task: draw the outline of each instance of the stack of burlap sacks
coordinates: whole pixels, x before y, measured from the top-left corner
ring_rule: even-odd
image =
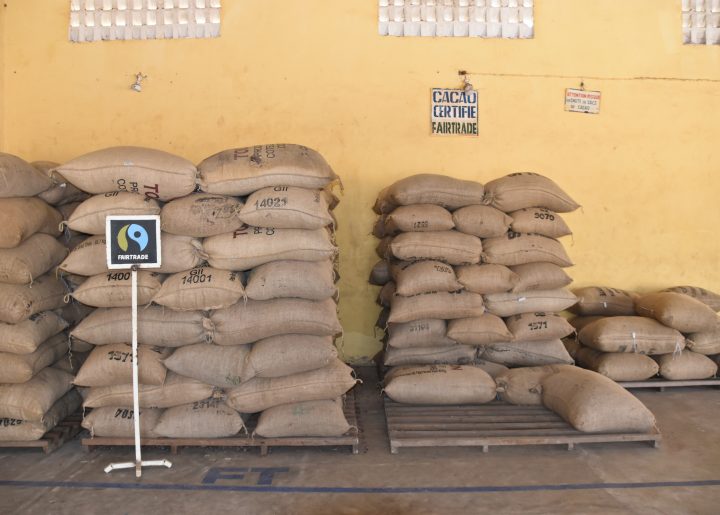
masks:
[[[63,216],[59,210],[72,210],[72,202],[83,197],[82,193],[47,173],[45,163],[28,163],[13,155],[0,154],[0,441],[36,441],[81,405],[81,396],[72,386],[74,368],[78,362],[70,363],[67,332],[68,323],[62,316],[65,307],[66,287],[55,275],[55,268],[67,255],[60,226]]]
[[[580,301],[572,309],[578,316],[569,322],[579,331],[576,339],[566,339],[566,345],[579,366],[598,372],[616,381],[642,381],[658,375],[667,380],[695,380],[711,378],[716,375],[720,350],[720,321],[716,312],[720,307],[720,296],[699,287],[681,286],[660,292],[643,295],[613,288],[589,287],[574,291]]]

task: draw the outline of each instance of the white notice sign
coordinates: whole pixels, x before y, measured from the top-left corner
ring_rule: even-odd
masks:
[[[455,135],[478,136],[478,94],[476,90],[452,89],[433,89],[431,103],[431,135]]]
[[[571,89],[566,89],[565,102],[565,110],[571,112],[577,112],[593,114],[598,114],[600,109],[601,92],[597,91],[588,91],[580,89]]]

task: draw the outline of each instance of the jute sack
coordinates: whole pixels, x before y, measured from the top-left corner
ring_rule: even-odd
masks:
[[[552,238],[558,238],[572,234],[572,232],[560,215],[544,208],[527,208],[509,213],[512,220],[511,228],[513,232],[537,234]]]
[[[586,346],[604,352],[618,352],[646,354],[651,355],[678,352],[685,347],[685,339],[681,333],[652,319],[638,316],[615,316],[601,319],[586,326],[579,332],[578,336],[581,343]]]
[[[251,349],[248,345],[224,346],[204,343],[177,348],[163,363],[167,369],[183,376],[190,377],[211,385],[223,388],[237,386],[245,379],[243,371],[246,359]]]
[[[636,293],[613,288],[601,287],[587,287],[573,290],[578,299],[578,303],[571,309],[572,312],[583,316],[630,316],[635,315],[635,310],[634,303],[638,296]]]
[[[509,368],[503,365],[496,363],[476,358],[472,365],[483,370],[486,372],[494,379],[498,376],[510,370]]]
[[[29,354],[35,352],[38,347],[44,342],[62,331],[68,327],[68,323],[53,311],[46,311],[33,315],[29,319],[16,324],[10,324],[0,323],[0,352],[4,353],[23,354]]]
[[[480,182],[461,180],[439,174],[418,174],[401,179],[387,189],[386,195],[390,203],[400,206],[419,204],[435,204],[453,210],[464,206],[482,203],[484,196],[484,189]]]
[[[447,346],[457,343],[447,336],[447,321],[440,319],[423,319],[405,323],[389,324],[388,329],[388,345],[397,348]]]
[[[399,272],[395,278],[396,288],[396,294],[404,296],[411,296],[424,293],[439,292],[451,292],[463,289],[463,285],[459,283],[452,267],[440,261],[427,260],[416,262]]]
[[[372,235],[379,239],[381,239],[387,236],[387,230],[385,225],[386,215],[382,215],[376,219],[376,223],[373,225]]]
[[[686,347],[693,352],[705,355],[709,355],[720,354],[720,327],[716,327],[715,329],[704,332],[691,333],[686,336]],[[2,343],[0,343],[0,348],[2,348]]]
[[[155,432],[161,437],[178,438],[219,438],[237,435],[244,427],[244,423],[240,414],[219,399],[211,399],[213,398],[166,409],[162,414],[155,428]]]
[[[338,399],[301,402],[271,407],[261,413],[254,434],[267,438],[280,437],[332,437],[341,436],[348,432],[351,428],[344,415],[342,399]]]
[[[388,214],[396,208],[399,207],[389,199],[388,194],[389,187],[381,190],[379,193],[373,206],[373,211],[379,215]]]
[[[607,317],[599,316],[576,316],[568,320],[568,321],[573,328],[578,332],[588,325],[594,322],[602,319]]]
[[[72,296],[81,303],[91,306],[108,308],[113,307],[129,307],[131,303],[132,290],[131,271],[110,271],[108,272],[92,276],[73,292]],[[142,306],[150,303],[160,290],[162,284],[161,280],[163,276],[157,273],[141,270],[137,276],[137,297],[138,305]]]
[[[261,189],[251,194],[240,212],[240,217],[245,224],[257,227],[269,227],[293,229],[319,229],[333,224],[333,219],[330,213],[327,201],[322,191],[285,186],[275,186]]]
[[[57,206],[55,208],[62,216],[61,220],[68,220],[72,214],[83,202],[89,198],[89,195],[86,194],[82,201],[77,201],[68,203]],[[83,232],[82,234],[71,230],[65,227],[65,231],[64,236],[81,234],[83,238],[87,236]]]
[[[0,198],[17,197],[32,197],[41,193],[52,187],[52,182],[49,177],[44,174],[19,157],[10,154],[0,153]]]
[[[62,220],[61,213],[38,198],[8,198],[0,200],[0,248],[7,249],[16,247],[35,233],[45,233],[57,238],[61,233],[60,224]]]
[[[457,230],[461,232],[483,238],[493,238],[503,236],[510,228],[513,221],[511,217],[501,211],[489,206],[479,205],[472,205],[456,210],[451,216]]]
[[[266,338],[283,334],[306,334],[320,336],[334,336],[342,332],[337,315],[337,307],[331,299],[323,301],[312,301],[301,299],[275,299],[267,301],[247,301],[212,313],[210,318],[214,326],[214,342],[220,345],[235,345],[254,342]]]
[[[573,360],[565,348],[561,340],[552,340],[548,341],[494,343],[480,350],[478,358],[498,363],[511,367],[538,366],[560,364],[574,364]]]
[[[577,299],[571,292],[563,289],[556,290],[535,290],[523,292],[514,292],[483,295],[487,311],[497,316],[504,317],[508,317],[519,314],[541,312],[560,312],[570,307],[576,303]]]
[[[542,400],[545,407],[557,413],[577,430],[585,432],[650,432],[656,427],[655,417],[637,398],[612,380],[595,372],[581,369],[577,367],[569,367],[547,377],[542,382]]]
[[[203,241],[203,247],[211,266],[222,269],[244,271],[272,261],[285,260],[312,261],[323,261],[336,256],[337,250],[331,240],[329,232],[325,229],[310,230],[298,229],[280,229],[247,227],[237,231],[207,238]]]
[[[686,333],[709,331],[717,327],[720,319],[714,310],[702,302],[698,300],[683,294],[670,292],[659,292],[645,295],[635,300],[635,309],[638,315],[654,318],[665,325]]]
[[[58,167],[54,171],[60,174],[81,190],[95,194],[116,191],[125,191],[131,193],[138,193],[149,198],[165,201],[184,196],[194,191],[196,185],[197,171],[193,164],[182,158],[159,150],[137,147],[113,147],[86,154]]]
[[[47,234],[34,234],[13,249],[0,249],[0,282],[15,284],[27,284],[32,283],[34,278],[41,276],[59,264],[69,252],[58,240]]]
[[[524,341],[551,340],[563,338],[575,332],[575,329],[565,318],[554,313],[546,312],[536,312],[532,313],[526,313],[513,316],[506,320],[507,327],[515,341]]]
[[[274,186],[278,184],[309,189],[321,189],[339,179],[322,156],[316,151],[304,146],[291,144],[273,144],[242,148],[228,149],[209,157],[200,163],[198,167],[201,188],[204,192],[243,196],[266,187]]]
[[[279,298],[295,297],[310,300],[324,300],[335,296],[337,291],[333,266],[331,260],[321,261],[275,261],[261,265],[250,272],[247,283],[246,292],[248,298],[255,300],[268,300]]]
[[[166,204],[161,210],[161,227],[163,231],[172,234],[199,237],[206,237],[234,231],[242,227],[243,223],[240,219],[239,213],[244,205],[238,198],[222,195],[203,193],[192,193],[184,197],[176,199]]]
[[[605,353],[583,346],[576,352],[576,360],[579,365],[583,367],[601,374],[615,381],[643,381],[657,375],[659,368],[657,363],[651,358],[645,355],[629,353]]]
[[[77,390],[73,389],[57,400],[43,417],[41,421],[33,421],[35,422],[6,418],[0,418],[0,441],[36,441],[42,438],[46,433],[69,415],[75,412],[81,405],[82,399]]]
[[[331,364],[325,367],[311,371],[277,378],[264,378],[256,377],[227,392],[227,402],[233,408],[242,413],[253,413],[262,411],[276,405],[315,400],[333,399],[342,395],[356,384],[352,369],[337,359]]]
[[[390,377],[386,377],[384,391],[394,402],[413,404],[439,404],[444,405],[467,404],[478,404],[490,402],[496,398],[496,383],[488,373],[478,367],[458,365],[426,365],[424,366],[410,366],[394,369]]]
[[[569,267],[573,265],[562,244],[558,240],[535,234],[523,234],[509,231],[505,236],[487,239],[483,241],[483,262],[508,266],[515,266],[529,263],[542,262],[549,262],[561,267]]]
[[[680,293],[685,294],[702,302],[710,307],[715,311],[720,311],[720,295],[711,291],[699,287],[689,286],[679,286],[671,288],[662,291]]]
[[[89,356],[90,352],[78,352],[72,351],[71,353],[61,356],[56,362],[51,365],[52,367],[75,375],[79,369]]]
[[[85,200],[89,195],[68,182],[63,176],[52,171],[60,165],[58,163],[46,161],[37,161],[30,164],[51,180],[52,184],[50,188],[38,194],[39,198],[51,205],[56,206],[64,205]]]
[[[453,340],[465,345],[475,345],[479,346],[499,342],[507,342],[512,340],[513,336],[509,331],[502,319],[489,313],[486,313],[478,317],[450,320],[448,324],[448,337]]]
[[[542,405],[541,385],[543,380],[547,377],[562,370],[567,367],[571,367],[571,365],[546,365],[541,366],[517,368],[511,369],[495,378],[500,399],[511,404],[518,405]]]
[[[65,273],[86,276],[98,275],[108,271],[107,267],[106,236],[95,235],[89,237],[75,247],[59,266],[60,270]]]
[[[245,366],[243,376],[243,381],[256,377],[273,378],[305,372],[324,367],[336,361],[338,354],[331,336],[319,336],[292,334],[288,334],[263,339],[253,344],[250,352],[245,359]]]
[[[511,271],[518,276],[518,280],[512,290],[516,291],[543,290],[550,290],[562,288],[572,283],[572,278],[558,265],[551,263],[535,262],[510,267]]]
[[[245,296],[241,273],[207,267],[198,267],[193,269],[171,275],[164,282],[152,301],[162,306],[177,310],[185,311],[208,310],[224,308],[235,304]]]
[[[456,268],[457,280],[470,292],[481,294],[499,293],[511,291],[518,282],[518,276],[508,268],[502,265],[485,264],[483,265],[471,265],[461,266]]]
[[[138,310],[138,342],[145,345],[167,347],[178,347],[212,341],[212,326],[209,320],[200,312],[177,312],[158,306],[149,306]],[[98,345],[116,344],[131,341],[132,337],[131,330],[132,315],[131,308],[102,308],[96,310],[80,322],[71,332],[72,338]]]
[[[385,350],[384,361],[384,366],[396,366],[430,364],[471,364],[474,360],[478,351],[474,346],[453,344],[445,347],[427,347],[397,348],[389,347]]]
[[[393,297],[389,323],[402,323],[424,319],[445,319],[468,318],[482,315],[485,311],[482,296],[478,294],[466,292],[453,293],[439,292],[406,297],[398,296]]]
[[[134,434],[134,409],[125,407],[100,407],[93,410],[83,418],[82,427],[90,431],[92,437],[132,438]],[[140,413],[140,436],[153,439],[159,435],[154,431],[163,410],[155,408],[141,408]]]
[[[139,402],[141,408],[167,408],[205,399],[213,395],[215,388],[199,381],[169,372],[163,385],[139,385]],[[133,406],[133,391],[131,382],[107,387],[94,387],[89,389],[84,401],[83,406],[87,408],[93,408],[119,406]]]
[[[698,380],[711,378],[715,376],[719,366],[711,359],[704,355],[687,350],[683,350],[681,353],[665,354],[655,358],[659,366],[659,374],[664,378],[670,380]]]
[[[395,209],[384,218],[384,235],[392,235],[402,232],[418,232],[447,231],[452,229],[456,226],[453,221],[453,217],[449,211],[440,206],[429,204],[418,204],[414,205],[400,206]]]
[[[127,344],[114,344],[95,348],[81,368],[75,378],[74,383],[79,386],[99,387],[108,386],[132,382],[132,347]],[[138,345],[139,383],[147,385],[162,385],[165,380],[167,370],[163,363],[163,359],[167,357],[171,351],[170,349],[153,347],[145,345]]]
[[[391,244],[394,238],[390,236],[386,236],[380,240],[375,249],[376,255],[382,259],[389,261],[392,256]]]
[[[379,314],[375,324],[375,327],[382,329],[384,329],[388,327],[389,322],[390,308],[383,308]]]
[[[72,230],[94,235],[105,235],[106,229],[106,217],[110,215],[123,216],[148,215],[158,215],[162,212],[159,203],[154,199],[131,193],[114,191],[91,197],[78,206],[67,221],[67,226]]]
[[[0,322],[15,324],[19,323],[38,313],[63,307],[65,303],[64,298],[66,294],[65,288],[62,283],[49,273],[35,280],[32,285],[16,285],[0,283]]]
[[[19,384],[0,384],[0,418],[8,418],[29,421],[42,421],[44,416],[56,402],[72,388],[73,375],[50,367],[42,370],[27,382]]]
[[[485,185],[486,194],[485,203],[505,212],[513,212],[521,209],[535,207],[543,207],[559,213],[564,213],[574,211],[580,206],[551,179],[535,173],[514,173],[490,182]]]
[[[437,231],[428,233],[422,233],[412,232],[399,234],[393,238],[390,244],[392,255],[401,260],[410,261],[429,259],[442,261],[452,265],[475,264],[479,262],[483,248],[480,238],[455,231]]]
[[[36,351],[26,354],[0,353],[0,383],[24,383],[28,381],[41,370],[51,365],[59,359],[69,351],[68,342],[67,338],[65,334],[58,334],[40,345]]]
[[[56,311],[69,325],[71,327],[76,325],[95,310],[95,308],[82,304],[71,298],[68,303]]]

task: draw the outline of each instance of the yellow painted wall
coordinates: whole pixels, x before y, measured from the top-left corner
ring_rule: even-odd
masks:
[[[4,111],[5,97],[4,81],[5,59],[5,39],[6,35],[5,24],[5,7],[0,3],[0,151],[2,151],[4,147],[4,123],[5,115]]]
[[[720,240],[715,233],[720,225],[720,82],[695,82],[696,77],[720,80],[720,47],[682,46],[679,0],[536,0],[536,39],[520,41],[461,39],[390,38],[377,36],[376,0],[224,0],[222,37],[214,40],[67,43],[68,0],[7,0],[3,149],[30,159],[65,160],[102,146],[136,144],[170,150],[196,161],[225,147],[270,142],[301,142],[321,151],[345,181],[346,193],[338,212],[342,266],[341,309],[347,356],[371,356],[379,347],[371,329],[378,311],[373,302],[377,289],[366,284],[376,242],[369,234],[374,218],[370,208],[378,189],[405,175],[428,171],[485,181],[513,171],[532,170],[551,176],[584,205],[584,209],[566,217],[576,235],[565,243],[577,266],[570,270],[578,285],[601,284],[645,290],[683,283],[697,284],[720,291]],[[585,80],[586,88],[603,90],[602,113],[596,117],[563,111],[563,89],[579,85],[579,79],[477,76],[472,79],[480,94],[480,138],[429,137],[429,88],[457,86],[459,68],[474,72],[609,77],[677,77],[689,81]],[[137,71],[150,75],[142,95],[128,90]]]

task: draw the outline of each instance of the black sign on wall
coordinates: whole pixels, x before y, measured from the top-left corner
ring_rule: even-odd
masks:
[[[140,268],[160,268],[161,261],[160,216],[107,216],[106,221],[107,263],[109,269],[121,269],[136,266]]]

